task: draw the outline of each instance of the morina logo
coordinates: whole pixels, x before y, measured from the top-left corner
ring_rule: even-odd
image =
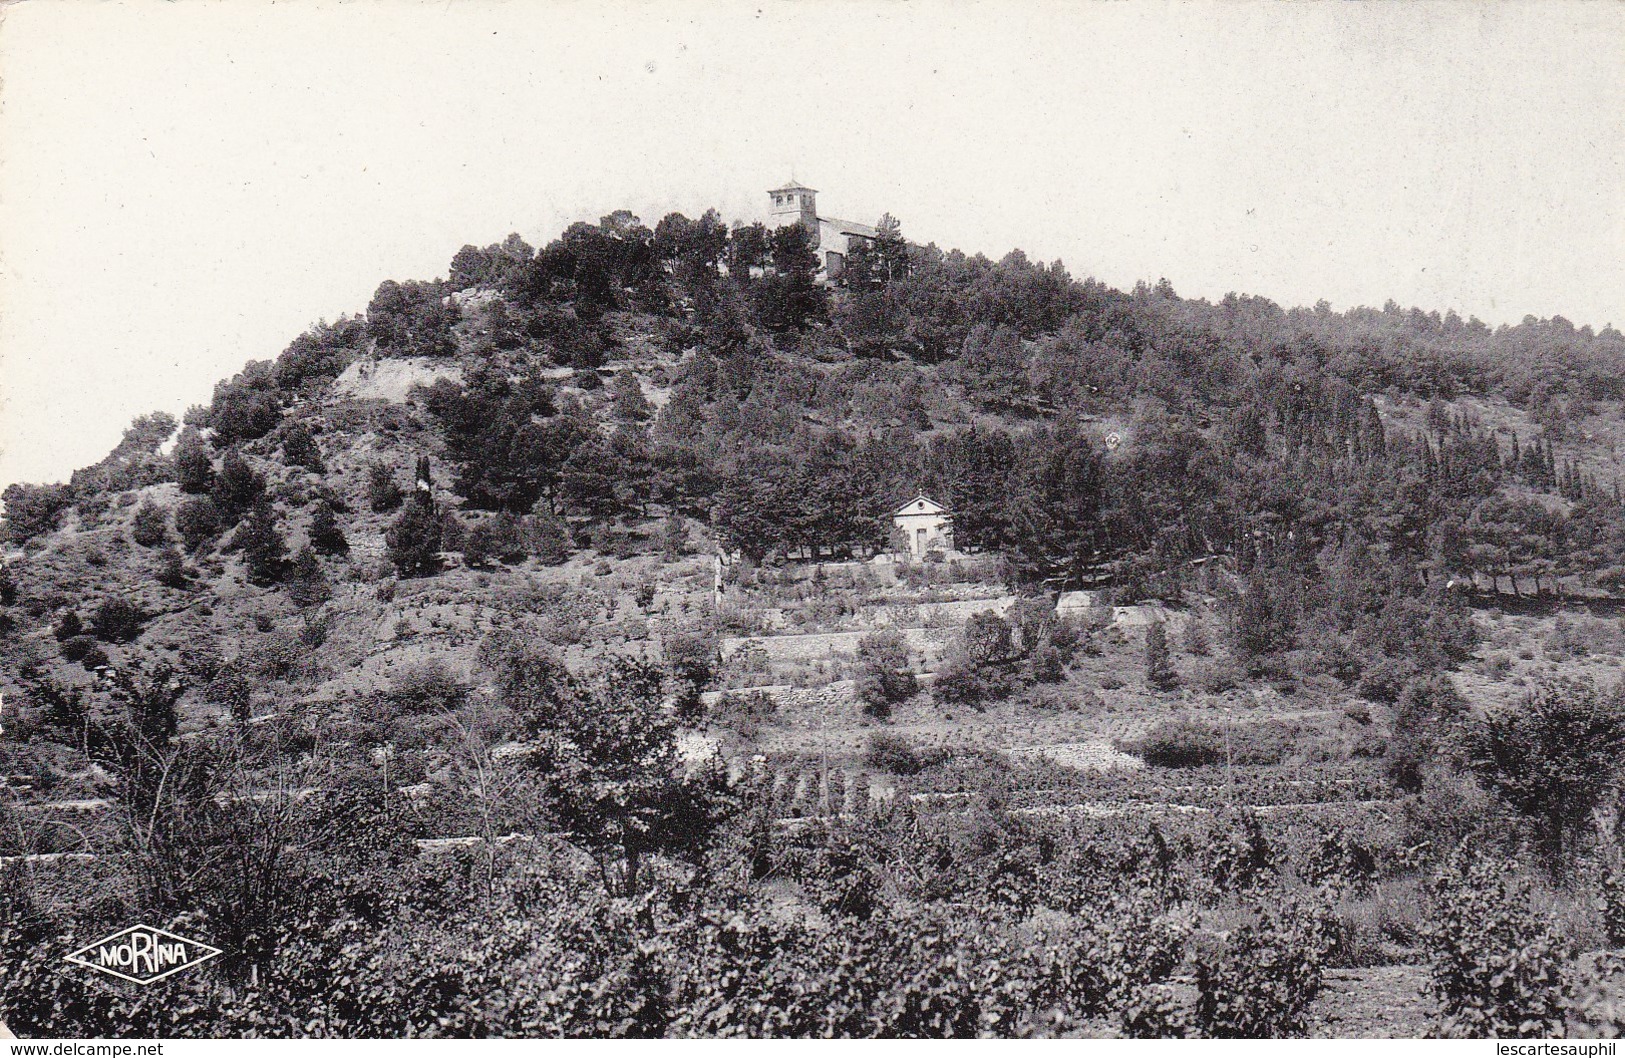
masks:
[[[222,953],[220,949],[146,925],[136,925],[104,938],[66,956],[67,962],[103,972],[122,979],[140,984],[149,984],[207,961]]]

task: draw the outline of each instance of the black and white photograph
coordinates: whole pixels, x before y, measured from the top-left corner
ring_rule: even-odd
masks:
[[[19,0],[0,12],[0,1055],[202,1055],[190,1041],[269,1040],[292,1054],[330,1040],[878,1039],[1299,1040],[1567,1040],[1545,1053],[1608,1058],[1625,1032],[1625,19],[1625,1],[1019,0]]]

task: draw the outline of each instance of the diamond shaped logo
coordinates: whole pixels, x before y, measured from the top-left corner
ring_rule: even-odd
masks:
[[[199,965],[221,954],[221,949],[148,925],[135,925],[94,942],[66,956],[66,962],[102,972],[121,979],[139,984],[150,984]]]

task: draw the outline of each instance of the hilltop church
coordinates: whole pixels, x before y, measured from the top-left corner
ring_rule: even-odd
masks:
[[[816,205],[817,191],[793,180],[784,186],[770,191],[769,229],[773,230],[799,223],[811,233],[811,247],[819,255],[822,277],[828,280],[837,279],[844,268],[846,256],[855,241],[876,242],[877,231],[874,226],[819,216]]]

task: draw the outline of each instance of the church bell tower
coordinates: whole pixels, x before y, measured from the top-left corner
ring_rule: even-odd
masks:
[[[773,230],[793,224],[799,223],[806,228],[816,245],[819,232],[816,198],[817,191],[792,180],[785,186],[770,190],[769,227]]]

